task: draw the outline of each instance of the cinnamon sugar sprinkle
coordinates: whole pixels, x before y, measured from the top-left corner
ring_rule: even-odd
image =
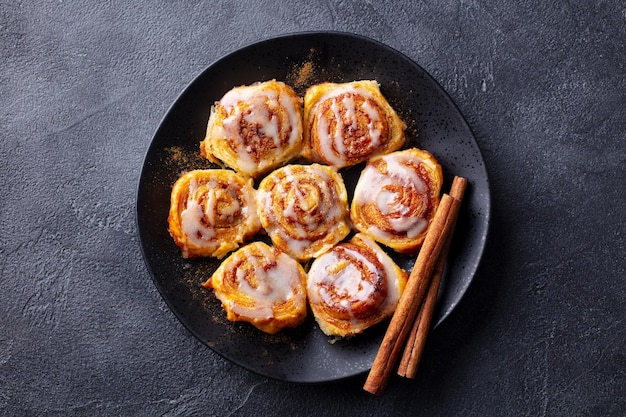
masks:
[[[302,89],[308,86],[314,71],[313,63],[310,61],[306,61],[298,68],[295,74],[293,74],[294,78],[292,81],[293,87],[297,89]]]

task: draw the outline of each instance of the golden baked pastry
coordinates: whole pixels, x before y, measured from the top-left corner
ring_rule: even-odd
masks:
[[[269,235],[274,245],[299,260],[306,260],[319,255],[347,236],[349,232],[347,192],[342,178],[335,168],[318,164],[311,165],[288,165],[272,172],[262,180],[258,187],[257,204],[261,223]]]
[[[253,242],[241,248],[226,258],[209,279],[202,286],[213,289],[216,296],[221,302],[229,321],[237,321],[248,322],[264,332],[274,334],[287,327],[295,327],[302,323],[307,314],[306,289],[306,273],[299,263],[281,251],[262,242]]]
[[[417,149],[409,149],[371,158],[362,172],[356,185],[350,211],[352,222],[356,229],[367,234],[377,241],[399,252],[412,253],[418,250],[423,242],[427,229],[433,218],[439,203],[443,177],[441,166],[430,153]]]
[[[302,145],[302,119],[301,101],[292,88],[281,82],[273,80],[234,88],[227,92],[212,108],[205,139],[200,144],[201,154],[213,162],[222,163],[245,175],[255,178],[285,163],[300,154]]]
[[[376,81],[365,80],[339,84],[327,82],[310,87],[306,92],[304,99],[304,146],[303,154],[307,159],[341,168],[354,165],[364,161],[372,156],[391,152],[400,148],[406,142],[404,133],[406,126],[382,94]]]
[[[348,242],[338,244],[314,260],[308,273],[307,282],[307,294],[313,314],[320,328],[326,335],[346,337],[358,334],[392,315],[403,291],[408,277],[407,272],[397,266],[391,258],[369,237],[359,233]]]
[[[185,173],[177,180],[172,188],[168,221],[170,234],[181,250],[183,258],[202,257],[213,257],[222,258],[229,252],[238,248],[243,241],[260,230],[261,226],[257,215],[254,190],[252,180],[230,170],[215,169],[213,170],[195,170]]]

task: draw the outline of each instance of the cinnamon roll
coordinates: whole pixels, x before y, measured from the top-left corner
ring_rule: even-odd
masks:
[[[350,211],[352,223],[356,229],[367,234],[377,241],[399,252],[412,253],[418,250],[423,242],[429,225],[432,221],[439,203],[443,177],[441,166],[430,153],[417,149],[409,149],[371,158],[362,172],[356,185]]]
[[[398,266],[369,236],[358,233],[347,243],[340,243],[314,260],[308,273],[307,282],[307,293],[312,312],[320,328],[326,335],[344,337],[358,334],[389,317],[393,314],[406,283],[409,274]]]
[[[285,163],[300,154],[302,145],[302,119],[301,101],[292,88],[281,82],[273,80],[234,88],[228,92],[213,106],[208,123],[206,137],[200,144],[201,154],[213,162],[222,163],[245,175],[255,178]]]
[[[366,80],[340,84],[332,83],[323,83],[310,87],[306,92],[304,99],[304,137],[305,147],[302,154],[308,159],[340,168],[357,164],[375,155],[387,153],[397,150],[404,144],[406,126],[381,93],[377,82]]]
[[[306,289],[306,273],[299,263],[281,251],[262,242],[253,242],[241,248],[229,256],[203,285],[206,288],[212,288],[216,296],[221,302],[229,321],[248,322],[265,333],[274,334],[287,327],[295,327],[302,323],[307,314]]]
[[[342,178],[335,168],[318,164],[311,165],[288,165],[272,172],[260,182],[258,189],[257,199],[260,221],[275,245],[298,260],[306,260],[319,255],[347,236],[349,232],[347,192]]]
[[[251,179],[229,170],[214,169],[216,170],[195,170],[185,173],[177,180],[172,188],[168,221],[170,234],[181,250],[183,258],[202,257],[213,257],[222,258],[229,252],[238,248],[243,241],[260,230],[261,226],[256,210],[255,193]]]

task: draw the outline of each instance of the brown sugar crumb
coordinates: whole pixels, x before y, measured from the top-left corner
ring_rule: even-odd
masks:
[[[181,147],[180,147],[173,146],[166,149],[167,152],[170,160],[175,163],[179,164],[188,162],[187,157]]]
[[[285,81],[288,84],[295,90],[298,95],[303,95],[307,88],[316,82],[316,70],[314,62],[311,58],[293,66],[287,75]]]
[[[299,89],[303,88],[307,86],[311,77],[312,77],[314,68],[313,67],[313,63],[309,61],[304,62],[295,75],[294,83],[294,87]]]
[[[193,169],[200,169],[215,168],[207,159],[202,157],[199,152],[190,152],[178,146],[172,146],[165,149],[165,157],[164,162],[166,166],[176,172],[180,171],[181,172]]]

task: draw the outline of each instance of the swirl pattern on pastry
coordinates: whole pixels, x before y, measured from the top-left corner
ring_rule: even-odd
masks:
[[[347,192],[342,178],[335,168],[318,164],[311,165],[288,165],[272,172],[262,180],[258,188],[257,203],[261,223],[269,235],[274,245],[299,260],[307,260],[320,254],[347,236],[349,232]]]
[[[262,242],[253,242],[241,248],[229,256],[203,285],[206,288],[212,288],[216,296],[221,302],[229,321],[248,322],[266,333],[274,334],[287,327],[295,327],[302,323],[307,314],[306,286],[306,273],[298,262],[283,252]]]
[[[206,137],[200,144],[201,154],[216,164],[221,162],[241,173],[255,178],[299,155],[302,147],[302,116],[301,101],[292,88],[281,82],[273,80],[234,88],[225,94],[222,99],[213,106],[208,124]]]
[[[376,81],[366,80],[340,84],[332,83],[324,83],[309,87],[304,98],[304,139],[305,147],[302,154],[309,160],[334,166],[338,168],[355,165],[375,155],[392,152],[400,148],[405,142],[404,133],[406,126],[382,94]]]
[[[377,241],[399,252],[412,253],[419,249],[438,206],[443,178],[441,166],[430,153],[417,149],[410,149],[372,158],[369,160],[356,185],[350,211],[352,223],[360,231],[367,234]]]
[[[346,337],[358,334],[392,315],[396,307],[407,280],[407,273],[395,264],[393,260],[368,236],[358,233],[348,242],[338,244],[314,260],[308,273],[307,282],[307,294],[312,311],[320,328],[326,335]]]
[[[256,209],[256,194],[251,179],[229,170],[214,169],[216,170],[195,170],[185,173],[177,180],[172,188],[168,221],[169,231],[175,242],[180,248],[184,258],[201,257],[213,257],[222,258],[229,252],[238,248],[243,241],[260,230],[261,226]]]

